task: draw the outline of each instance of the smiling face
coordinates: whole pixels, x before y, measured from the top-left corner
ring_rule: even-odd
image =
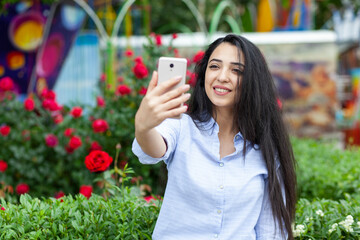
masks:
[[[208,63],[205,75],[205,91],[208,97],[212,103],[214,107],[215,111],[221,110],[225,109],[232,112],[235,102],[235,95],[238,90],[239,86],[238,81],[241,81],[241,76],[244,70],[244,61],[241,53],[241,58],[239,61],[238,51],[237,47],[228,43],[221,43],[213,52],[210,57]]]

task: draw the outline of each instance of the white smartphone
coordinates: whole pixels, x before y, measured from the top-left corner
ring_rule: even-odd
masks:
[[[175,88],[179,87],[185,84],[186,80],[187,63],[187,59],[183,58],[165,57],[160,57],[158,63],[158,84],[171,79],[177,76],[182,76],[182,78],[180,82],[175,86],[173,87]]]

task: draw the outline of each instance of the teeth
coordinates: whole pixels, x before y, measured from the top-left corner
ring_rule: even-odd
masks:
[[[215,88],[216,91],[221,92],[229,92],[229,90],[219,88]]]

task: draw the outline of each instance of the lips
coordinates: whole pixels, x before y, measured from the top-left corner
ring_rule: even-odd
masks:
[[[216,94],[221,95],[226,95],[226,94],[231,92],[231,90],[225,87],[221,86],[214,86],[213,88]]]

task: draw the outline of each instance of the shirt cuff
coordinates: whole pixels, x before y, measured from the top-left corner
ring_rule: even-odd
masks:
[[[164,155],[165,156],[163,156],[159,158],[154,158],[145,153],[140,146],[135,138],[132,145],[132,151],[138,158],[141,163],[146,164],[155,164],[161,161],[165,161],[165,163],[167,158],[168,160],[170,153],[168,147],[167,149]],[[166,141],[165,138],[164,140]]]

